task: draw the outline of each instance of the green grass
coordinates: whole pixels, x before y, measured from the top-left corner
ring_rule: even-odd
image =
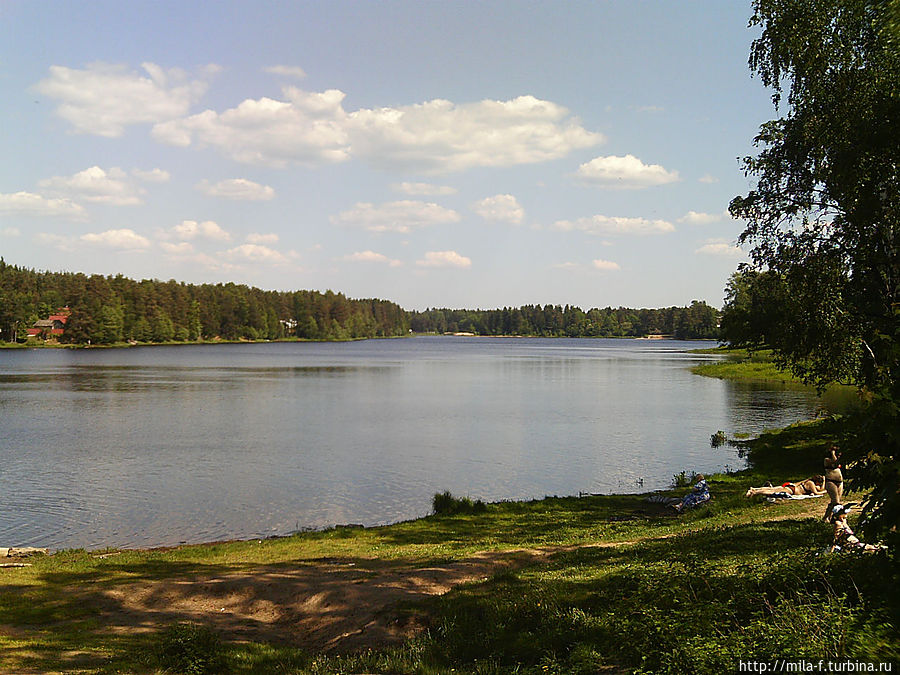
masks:
[[[719,347],[714,349],[697,350],[698,353],[718,354],[727,356],[727,360],[701,364],[691,368],[691,372],[700,375],[722,379],[764,382],[776,382],[784,384],[803,385],[803,383],[789,372],[778,369],[774,362],[771,350],[764,350],[751,353],[744,349],[735,349]]]
[[[840,419],[792,426],[742,444],[756,466],[746,472],[708,476],[714,501],[678,518],[635,495],[560,498],[488,504],[483,513],[429,517],[379,528],[338,528],[288,537],[150,551],[67,551],[33,560],[33,568],[0,569],[0,672],[172,672],[173,653],[190,655],[185,667],[235,673],[596,673],[609,666],[619,672],[731,672],[738,658],[899,658],[897,628],[900,624],[897,565],[887,556],[820,555],[830,539],[829,528],[815,517],[825,508],[823,499],[771,505],[742,497],[748,485],[806,476],[819,464],[821,445],[840,433]],[[325,559],[388,566],[393,570],[437,565],[487,550],[498,551],[540,546],[558,547],[548,561],[498,573],[485,582],[469,584],[404,610],[420,618],[428,629],[399,647],[340,656],[307,652],[290,645],[240,641],[183,626],[192,619],[174,612],[132,615],[134,631],[107,631],[105,618],[124,609],[110,592],[129,584],[246,573],[249,580],[260,567],[293,569]]]

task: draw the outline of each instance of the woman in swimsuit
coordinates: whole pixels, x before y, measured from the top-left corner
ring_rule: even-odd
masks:
[[[796,483],[787,482],[779,486],[775,486],[753,487],[749,488],[745,496],[750,497],[760,494],[765,495],[770,495],[784,493],[791,495],[817,495],[825,492],[825,478],[821,475],[816,475]]]
[[[833,509],[836,505],[841,503],[843,491],[843,480],[840,461],[840,456],[835,445],[831,445],[826,449],[824,457],[824,463],[825,489],[829,496],[830,500],[823,517],[823,521],[828,522],[831,516]]]

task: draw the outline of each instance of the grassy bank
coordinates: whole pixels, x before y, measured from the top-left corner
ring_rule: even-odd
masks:
[[[780,370],[776,367],[771,350],[759,350],[751,353],[744,349],[737,349],[718,347],[709,349],[697,350],[697,353],[719,354],[726,357],[725,360],[701,364],[691,368],[691,372],[700,375],[722,379],[767,382],[773,382],[803,386],[802,382],[787,371]]]
[[[758,469],[710,478],[714,501],[681,517],[636,495],[569,498],[490,504],[479,514],[430,517],[380,528],[340,528],[282,538],[148,551],[67,551],[31,560],[33,567],[0,569],[0,672],[12,672],[461,673],[727,672],[739,658],[800,657],[898,659],[898,588],[896,568],[885,555],[862,557],[822,554],[830,539],[829,527],[817,520],[825,505],[822,499],[773,504],[748,500],[742,495],[749,485],[805,477],[820,445],[839,431],[836,421],[800,425],[745,444]],[[351,615],[386,589],[469,568],[475,576],[443,596],[407,593],[374,608],[360,634],[399,625],[422,628],[406,641],[373,641],[364,649],[325,649],[295,628],[317,607],[325,630],[343,608]],[[268,607],[279,584],[284,585],[284,607]],[[307,598],[302,575],[314,575]],[[201,594],[209,603],[192,602],[192,594]]]

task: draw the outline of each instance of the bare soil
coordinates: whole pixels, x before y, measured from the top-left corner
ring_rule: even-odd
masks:
[[[195,621],[215,628],[227,641],[254,641],[295,645],[313,652],[343,653],[398,644],[426,627],[427,617],[420,604],[426,599],[443,594],[462,583],[482,581],[498,573],[547,560],[549,556],[576,547],[547,547],[502,551],[485,551],[463,560],[425,567],[370,558],[324,559],[266,566],[216,576],[188,576],[118,585],[105,591],[104,631],[158,630],[159,626],[178,621]],[[826,504],[821,500],[807,500],[800,513],[782,514],[767,512],[766,521],[819,515]],[[621,546],[638,542],[594,543],[587,546]]]
[[[462,583],[485,580],[496,573],[539,561],[561,549],[527,549],[504,552],[484,552],[464,560],[431,567],[412,567],[375,559],[329,559],[299,562],[292,565],[264,566],[255,570],[210,577],[176,578],[129,584],[104,591],[110,602],[104,620],[104,631],[154,630],[171,621],[194,621],[216,628],[225,640],[287,643],[313,651],[344,653],[396,644],[424,628],[423,617],[414,607],[429,597],[443,594]]]

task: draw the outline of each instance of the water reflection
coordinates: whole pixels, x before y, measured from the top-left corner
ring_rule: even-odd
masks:
[[[348,522],[378,524],[425,514],[434,492],[445,490],[491,500],[586,492],[639,491],[665,486],[681,469],[711,471],[741,464],[729,449],[709,450],[711,432],[752,433],[814,416],[820,403],[809,391],[747,386],[691,375],[688,366],[711,357],[686,353],[693,344],[602,340],[515,340],[418,338],[338,344],[304,343],[120,350],[0,352],[0,544],[56,546],[144,546],[235,537],[251,537]]]

